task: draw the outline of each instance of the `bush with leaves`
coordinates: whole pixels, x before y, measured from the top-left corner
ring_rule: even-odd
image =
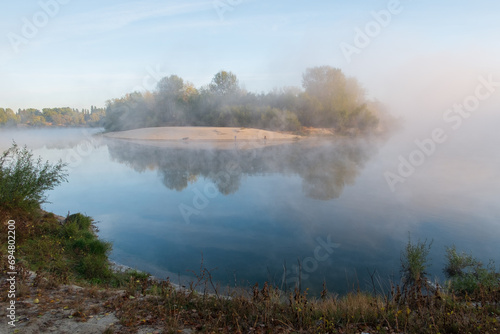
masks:
[[[458,253],[454,244],[452,247],[447,247],[446,252],[446,258],[447,262],[443,271],[448,279],[448,287],[456,293],[461,294],[471,294],[479,290],[480,286],[491,288],[498,287],[500,276],[497,272],[493,261],[490,262],[486,269],[482,263],[471,255],[464,252]]]
[[[419,240],[416,244],[413,244],[410,237],[401,257],[401,271],[404,284],[405,287],[414,285],[418,282],[427,282],[427,267],[428,257],[432,243],[433,242],[427,243],[427,239],[423,242]]]
[[[0,156],[0,207],[8,209],[19,209],[31,211],[39,208],[42,203],[46,202],[45,192],[52,189],[64,181],[66,181],[67,174],[65,170],[66,165],[60,161],[53,165],[49,161],[43,162],[40,156],[37,160],[33,158],[33,153],[25,146],[21,148],[14,142],[13,145]]]
[[[112,247],[111,243],[102,241],[97,238],[96,232],[96,228],[93,224],[92,218],[79,213],[68,216],[60,231],[60,237],[64,240],[66,240],[65,249],[69,250],[69,254],[73,259],[76,272],[86,279],[104,279],[112,277],[108,261],[108,255]]]

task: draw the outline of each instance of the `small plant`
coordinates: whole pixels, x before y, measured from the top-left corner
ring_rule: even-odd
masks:
[[[411,241],[411,237],[410,237],[401,257],[401,271],[404,284],[405,287],[412,286],[419,282],[426,282],[428,256],[432,244],[432,240],[428,245],[427,240],[422,242],[419,240],[415,245]]]
[[[447,262],[443,271],[449,280],[448,283],[449,287],[456,293],[461,294],[471,294],[479,290],[480,286],[488,288],[493,288],[499,284],[499,276],[496,272],[494,262],[490,261],[489,265],[485,268],[482,263],[471,255],[463,252],[462,253],[458,253],[454,245],[446,249],[446,258]]]
[[[78,213],[68,216],[60,233],[62,237],[66,240],[66,249],[69,250],[75,264],[75,269],[79,274],[88,279],[94,278],[105,279],[111,276],[108,260],[108,254],[111,249],[111,244],[103,241],[99,240],[95,234],[91,218]]]
[[[25,146],[21,148],[14,142],[11,148],[5,151],[0,157],[0,206],[9,209],[22,209],[31,212],[39,208],[42,203],[46,202],[45,192],[52,189],[62,182],[67,180],[67,175],[64,169],[66,165],[60,161],[54,165],[50,164],[47,160],[44,164],[40,157],[35,160],[31,151]]]
[[[472,272],[477,268],[482,266],[481,263],[470,255],[463,252],[459,254],[457,253],[455,245],[446,248],[446,257],[447,263],[443,271],[448,278],[465,275]]]

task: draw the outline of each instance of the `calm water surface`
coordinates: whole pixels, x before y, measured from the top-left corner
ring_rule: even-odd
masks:
[[[370,289],[369,273],[376,271],[382,279],[399,280],[400,253],[411,234],[412,239],[433,239],[430,274],[441,279],[445,246],[455,244],[459,250],[471,252],[486,263],[490,258],[500,264],[500,161],[497,145],[500,140],[492,124],[484,123],[482,133],[463,131],[452,136],[419,166],[411,176],[391,190],[384,176],[385,171],[397,172],[399,156],[407,157],[415,150],[414,137],[401,133],[384,140],[353,139],[333,140],[317,143],[303,142],[279,146],[259,145],[222,150],[197,148],[190,145],[178,149],[107,139],[91,135],[98,130],[54,129],[12,131],[0,130],[1,148],[6,149],[12,140],[34,149],[35,154],[52,161],[60,159],[69,163],[69,181],[50,192],[45,209],[61,215],[79,212],[92,216],[97,222],[100,237],[113,243],[111,259],[119,263],[147,271],[157,276],[186,284],[202,263],[221,284],[244,286],[270,281],[284,288],[293,286],[299,279],[298,259],[300,259],[302,285],[317,294],[324,279],[330,291],[344,292],[353,286]]]

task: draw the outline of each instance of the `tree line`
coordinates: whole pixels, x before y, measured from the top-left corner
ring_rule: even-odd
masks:
[[[0,126],[7,127],[16,127],[20,125],[36,127],[51,126],[86,126],[97,127],[102,126],[103,120],[105,116],[105,108],[98,108],[93,106],[89,109],[84,109],[80,110],[68,107],[58,108],[44,108],[41,110],[33,108],[23,109],[19,109],[16,114],[11,108],[0,108]]]
[[[241,88],[237,77],[233,72],[219,71],[208,85],[198,87],[176,75],[172,75],[162,78],[154,91],[134,92],[106,101],[106,108],[77,109],[66,107],[61,108],[21,109],[16,113],[11,109],[0,108],[0,126],[84,126],[103,127],[108,131],[115,131],[146,127],[171,126],[211,126],[252,127],[272,130],[291,131],[299,131],[303,127],[329,128],[339,133],[365,133],[381,127],[385,117],[381,105],[377,102],[368,100],[362,87],[355,78],[348,77],[339,69],[328,66],[307,68],[302,77],[302,88],[296,87],[277,88],[267,93],[256,94]]]
[[[233,72],[219,71],[208,85],[197,88],[191,83],[176,75],[172,75],[162,78],[154,91],[133,92],[106,102],[106,114],[103,123],[106,130],[115,131],[146,127],[169,126],[212,126],[253,127],[274,130],[299,131],[303,126],[312,127],[330,128],[340,133],[361,132],[370,132],[378,126],[380,110],[378,103],[367,100],[364,90],[355,78],[348,77],[339,69],[328,66],[308,68],[302,77],[302,88],[288,87],[277,89],[267,93],[254,94],[241,88],[237,77]]]

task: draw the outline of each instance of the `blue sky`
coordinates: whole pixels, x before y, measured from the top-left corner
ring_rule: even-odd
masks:
[[[449,84],[482,73],[497,72],[500,68],[500,18],[500,3],[495,1],[418,1],[414,0],[366,1],[272,1],[250,0],[179,1],[167,0],[119,1],[115,0],[25,0],[2,2],[0,16],[0,107],[21,108],[66,106],[89,109],[90,105],[104,106],[106,100],[121,96],[134,90],[152,90],[160,76],[176,74],[198,86],[208,84],[215,73],[222,69],[233,71],[245,89],[255,92],[268,91],[276,87],[301,86],[301,75],[307,67],[326,65],[340,68],[348,75],[357,77],[371,96],[383,100],[392,94],[395,83],[433,74],[439,78],[443,72]],[[341,45],[354,45],[357,31],[365,32],[370,23],[374,28],[368,44],[347,58],[342,52]],[[391,13],[387,24],[378,23],[372,13],[382,11]],[[36,31],[30,30],[26,25],[35,25]]]

